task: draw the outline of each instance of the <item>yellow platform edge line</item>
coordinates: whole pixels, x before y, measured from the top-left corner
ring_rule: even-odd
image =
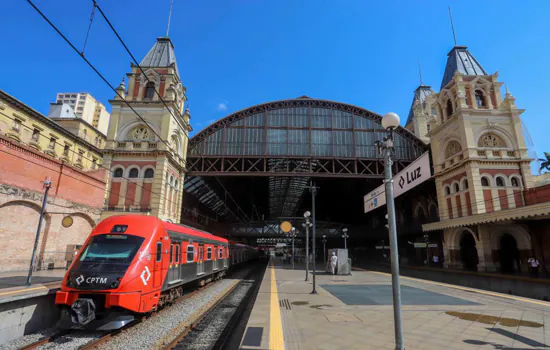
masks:
[[[404,276],[400,275],[400,278],[435,285],[452,288],[460,290],[466,291],[497,297],[518,301],[524,302],[550,307],[550,303],[548,302],[540,301],[528,298],[515,296],[502,293],[488,291],[456,285],[439,282],[436,282],[427,280]],[[375,274],[386,275],[392,276],[390,275],[392,274],[370,270],[362,269],[365,271],[370,272]]]
[[[16,291],[4,292],[0,293],[0,296],[3,295],[13,294],[23,292],[31,291],[36,290],[43,289],[47,288],[45,286],[41,286],[39,287],[30,288],[15,290]]]
[[[270,303],[270,321],[269,344],[269,350],[284,350],[285,348],[281,316],[278,293],[276,282],[275,271],[273,261],[270,268],[271,278]]]

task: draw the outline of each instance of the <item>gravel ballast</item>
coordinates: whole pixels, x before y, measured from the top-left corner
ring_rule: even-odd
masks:
[[[240,281],[236,279],[224,279],[215,283],[209,287],[187,299],[173,305],[162,311],[158,314],[126,330],[119,334],[111,340],[98,346],[98,349],[107,350],[157,349],[162,348],[173,340],[187,325],[197,314],[206,309],[214,302],[218,300],[219,296],[224,294]]]

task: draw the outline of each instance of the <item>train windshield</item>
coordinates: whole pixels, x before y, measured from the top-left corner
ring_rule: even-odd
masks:
[[[126,262],[131,262],[131,261],[141,246],[145,238],[131,235],[111,234],[105,234],[92,237],[90,243],[88,244],[80,258],[80,261],[84,262],[101,261]]]

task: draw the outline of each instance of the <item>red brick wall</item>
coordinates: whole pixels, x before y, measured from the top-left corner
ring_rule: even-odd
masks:
[[[487,174],[491,174],[489,175],[494,176],[497,174],[503,174],[509,177],[511,175],[520,175],[518,167],[514,169],[480,169],[480,174],[486,173]]]
[[[472,215],[472,208],[471,204],[470,193],[468,192],[465,193],[465,198],[466,202],[465,206],[467,209],[467,211],[468,215]]]
[[[125,201],[125,205],[127,206],[134,205],[135,198],[136,192],[136,183],[132,182],[129,181],[127,184],[127,191]]]
[[[498,195],[500,203],[501,208],[502,210],[510,208],[509,207],[509,201],[508,196],[506,190],[498,190]]]
[[[458,217],[462,217],[463,216],[462,212],[462,208],[460,195],[457,195],[456,198],[457,207]]]
[[[120,165],[126,168],[131,165],[134,165],[139,167],[142,168],[146,166],[151,166],[155,167],[156,165],[156,161],[140,161],[136,160],[134,161],[113,161],[112,163],[112,167],[118,165]]]
[[[443,213],[443,218],[444,220],[445,216],[450,219],[454,218],[453,217],[453,211],[452,202],[450,198],[447,198],[447,213]]]
[[[133,94],[134,100],[138,98],[139,93],[140,83],[138,79],[136,79],[135,82]]]
[[[514,190],[514,195],[515,203],[516,207],[520,207],[524,206],[522,195],[522,192],[519,190]]]
[[[538,187],[525,190],[524,193],[526,205],[531,205],[540,203],[550,201],[550,184]]]
[[[51,179],[52,185],[50,196],[60,198],[91,207],[99,208],[103,206],[105,191],[105,183],[106,170],[102,168],[98,170],[85,172],[70,166],[30,148],[9,140],[0,136],[0,183],[23,189],[43,193],[43,182],[47,176]]]
[[[494,210],[493,200],[492,197],[491,190],[483,190],[486,212],[493,212]]]
[[[144,210],[150,206],[151,197],[151,193],[152,183],[144,183],[143,185],[142,192],[141,205]]]
[[[119,182],[113,182],[111,185],[111,190],[110,190],[108,206],[113,207],[117,205],[120,197],[120,193],[121,183]]]
[[[466,177],[466,173],[462,173],[457,175],[456,175],[444,181],[443,180],[443,185],[450,185],[452,182],[457,181],[460,183],[461,179],[465,177]]]

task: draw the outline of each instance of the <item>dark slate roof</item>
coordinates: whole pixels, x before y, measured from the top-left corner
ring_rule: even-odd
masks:
[[[427,96],[435,92],[433,90],[430,86],[427,86],[422,84],[414,91],[414,95],[410,110],[405,125],[408,125],[412,120],[414,116],[414,113],[413,108],[416,100],[418,100],[422,103],[424,103]]]
[[[487,73],[479,63],[469,51],[468,51],[466,46],[454,46],[452,50],[448,54],[448,58],[446,67],[444,75],[441,86],[441,90],[450,82],[453,76],[457,70],[462,74],[467,75],[488,75]]]
[[[140,64],[140,66],[145,67],[168,67],[174,65],[177,74],[179,75],[174,48],[174,47],[169,37],[159,37],[154,45],[143,59]]]

